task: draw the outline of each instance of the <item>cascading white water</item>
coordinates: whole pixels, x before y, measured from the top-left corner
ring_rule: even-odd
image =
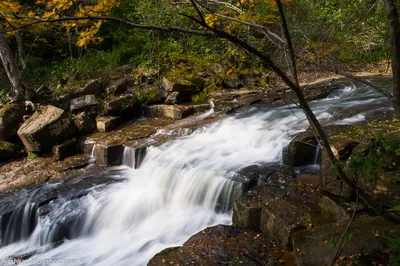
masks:
[[[83,212],[83,218],[68,225],[75,229],[73,239],[67,241],[59,247],[33,257],[39,259],[77,259],[76,265],[119,265],[145,265],[152,256],[164,248],[182,244],[193,234],[211,225],[218,224],[229,224],[231,220],[230,208],[232,203],[242,192],[241,184],[230,179],[240,169],[249,165],[274,162],[280,162],[282,148],[288,144],[293,133],[306,129],[308,124],[302,112],[296,106],[279,106],[251,110],[198,129],[191,135],[182,137],[158,147],[149,148],[140,168],[125,170],[124,175],[129,181],[112,185],[106,189],[98,191],[95,189],[87,196],[55,206],[56,211],[40,220],[38,225],[29,240],[7,246],[0,249],[0,258],[7,258],[36,249],[42,244],[53,241],[51,226],[67,219],[76,212]],[[335,117],[328,111],[333,107],[347,108],[364,105],[376,107],[387,104],[387,100],[362,87],[348,89],[341,95],[312,103],[312,108],[322,122],[329,123],[335,122]]]

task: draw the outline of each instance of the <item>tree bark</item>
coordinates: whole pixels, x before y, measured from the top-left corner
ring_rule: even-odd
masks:
[[[17,44],[17,50],[19,62],[22,69],[25,69],[26,66],[25,57],[23,46],[23,39],[20,33],[18,31],[15,35],[16,40]]]
[[[393,80],[393,94],[392,103],[396,113],[397,117],[400,118],[400,33],[399,18],[397,4],[397,0],[384,0],[390,32],[391,59],[392,70]]]
[[[19,70],[16,61],[8,44],[5,34],[0,33],[0,58],[2,62],[13,92],[13,97],[12,97],[14,101],[24,100],[24,88],[22,84]]]

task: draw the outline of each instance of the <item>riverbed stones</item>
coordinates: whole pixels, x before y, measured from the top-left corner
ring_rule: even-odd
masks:
[[[96,97],[95,95],[85,95],[74,99],[70,101],[70,111],[74,114],[79,113],[85,111],[93,113],[97,113],[99,109],[99,102]]]
[[[74,136],[77,130],[75,125],[64,110],[50,105],[49,105],[38,111],[21,126],[18,131],[18,135],[27,150],[31,152],[49,152],[54,144],[62,142]]]
[[[329,224],[321,227],[317,227],[302,231],[297,232],[292,235],[292,242],[294,249],[296,264],[300,266],[314,266],[327,265],[331,264],[340,238],[349,223],[347,220],[342,222]],[[381,217],[362,217],[354,220],[345,236],[345,242],[340,256],[348,256],[367,252],[376,251],[384,252],[387,245],[387,236],[395,234],[400,238],[400,226],[393,223]]]
[[[21,102],[22,103],[11,103],[7,104],[1,109],[0,110],[0,139],[4,139],[7,140],[13,138],[17,133],[19,125],[22,123],[25,109],[25,105]]]
[[[146,108],[146,114],[151,117],[166,118],[176,120],[182,119],[195,113],[195,109],[191,106],[179,105],[172,105],[160,104],[158,105],[153,105]]]
[[[107,132],[112,130],[119,126],[121,123],[121,117],[115,116],[101,116],[103,117],[98,117],[96,118],[96,122],[97,128],[99,132]]]

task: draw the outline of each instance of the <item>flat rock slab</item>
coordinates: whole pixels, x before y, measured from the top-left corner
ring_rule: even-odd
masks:
[[[94,112],[98,111],[99,107],[99,102],[96,97],[95,95],[85,95],[71,100],[70,103],[70,111],[74,114],[85,111],[90,111]]]
[[[329,265],[332,261],[335,254],[336,247],[340,238],[348,224],[348,220],[343,222],[331,224],[307,230],[294,233],[292,239],[296,262],[300,266],[312,266]],[[384,237],[393,234],[400,236],[400,225],[395,224],[381,217],[365,217],[354,220],[345,237],[346,242],[340,256],[348,256],[374,250],[383,250],[388,242]]]
[[[105,116],[101,117],[97,117],[96,119],[96,122],[97,128],[99,132],[107,132],[112,130],[119,126],[122,122],[121,118],[116,116]]]
[[[7,191],[40,184],[52,180],[57,180],[62,179],[72,173],[82,171],[82,169],[88,165],[90,157],[89,155],[74,155],[76,156],[69,157],[59,162],[55,162],[52,158],[48,158],[22,159],[6,164],[0,166],[0,194]]]
[[[30,118],[19,128],[18,133],[19,138],[21,139],[27,151],[36,152],[46,152],[50,151],[53,145],[69,139],[75,135],[77,129],[75,125],[64,110],[50,105],[44,108],[41,112],[37,112]]]
[[[256,233],[236,228],[232,226],[218,225],[219,226],[210,227],[194,235],[181,247],[168,248],[155,255],[148,264],[149,266],[170,265],[243,265],[250,266],[267,265],[270,258],[269,254],[270,246],[268,241],[260,235]]]

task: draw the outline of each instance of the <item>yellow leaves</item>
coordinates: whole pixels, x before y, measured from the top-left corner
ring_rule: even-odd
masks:
[[[0,4],[0,12],[5,13],[17,13],[22,7],[22,6],[15,2],[11,1],[1,1]]]

